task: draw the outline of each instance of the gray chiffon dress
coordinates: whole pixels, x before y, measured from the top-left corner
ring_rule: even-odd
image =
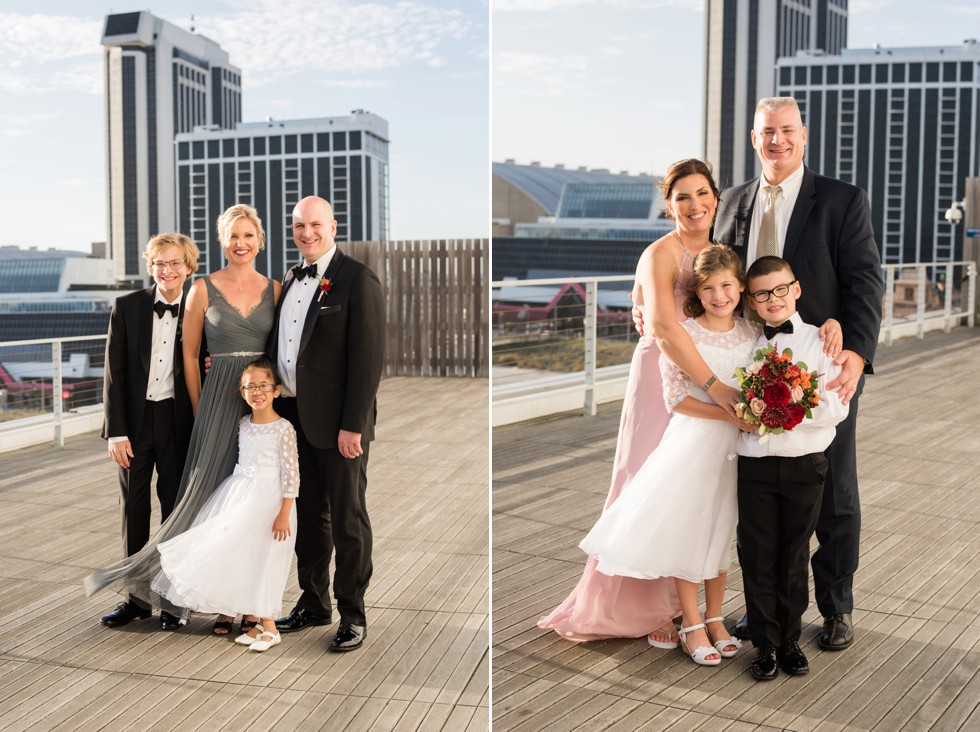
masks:
[[[275,307],[273,282],[269,281],[258,304],[244,315],[228,302],[219,290],[205,277],[209,305],[205,316],[204,329],[212,363],[203,385],[175,510],[139,552],[108,567],[95,571],[83,581],[87,596],[107,588],[136,598],[153,607],[186,617],[190,612],[175,606],[149,587],[161,568],[157,545],[189,529],[199,511],[223,480],[232,474],[237,459],[239,422],[249,410],[239,391],[241,374],[245,366],[263,354],[274,323]],[[202,561],[225,561],[219,557],[202,557]]]

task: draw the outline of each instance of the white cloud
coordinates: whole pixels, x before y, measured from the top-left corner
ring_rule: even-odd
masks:
[[[859,14],[865,12],[869,12],[881,10],[892,5],[891,0],[850,0],[848,7],[848,13],[852,13]]]
[[[947,11],[958,14],[972,16],[980,16],[980,6],[974,5],[969,5],[965,6],[961,5],[953,5],[951,6],[944,6]]]
[[[326,79],[321,82],[323,86],[334,88],[357,89],[378,89],[387,87],[387,82],[379,80],[357,79],[342,80]]]
[[[74,17],[36,14],[0,13],[0,46],[3,50],[3,58],[32,62],[41,63],[64,59],[99,55],[103,21]]]
[[[581,82],[590,66],[588,57],[574,55],[558,56],[525,52],[502,52],[495,55],[493,64],[495,81],[498,85],[507,74],[520,77],[524,82],[531,81],[533,85],[525,85],[526,93],[541,94],[560,94],[568,88]]]
[[[215,40],[228,52],[233,63],[242,67],[245,84],[258,85],[279,81],[294,73],[315,71],[324,73],[326,82],[333,75],[359,74],[412,65],[437,66],[447,63],[449,53],[446,44],[466,38],[474,26],[462,11],[406,0],[387,5],[380,2],[355,3],[350,0],[323,0],[314,6],[306,0],[255,0],[231,3],[231,12],[225,16],[197,17],[195,24],[199,32]],[[472,42],[485,43],[485,39],[479,37]],[[258,33],[247,29],[262,29]]]

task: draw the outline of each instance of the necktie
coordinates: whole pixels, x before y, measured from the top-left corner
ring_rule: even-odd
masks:
[[[781,191],[781,186],[768,186],[764,188],[768,195],[768,205],[762,219],[757,249],[757,259],[766,256],[779,256],[776,233],[776,210],[778,195]]]
[[[316,263],[307,266],[297,265],[292,268],[292,271],[295,278],[301,280],[307,276],[309,276],[316,279],[318,275],[317,267]]]
[[[179,313],[179,303],[167,304],[160,301],[156,301],[153,306],[158,318],[162,318],[165,312],[170,312],[173,317],[177,317]]]
[[[792,322],[788,320],[778,326],[771,326],[767,324],[763,327],[765,337],[769,339],[773,338],[777,333],[785,333],[792,334],[794,331]]]

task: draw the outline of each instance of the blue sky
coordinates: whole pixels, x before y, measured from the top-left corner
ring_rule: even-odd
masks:
[[[521,163],[563,164],[662,175],[673,160],[703,155],[701,142],[704,47],[704,0],[493,0],[492,5],[493,53],[493,83],[492,154],[494,162],[512,158]],[[884,46],[957,46],[966,38],[980,38],[980,5],[974,0],[941,0],[924,4],[921,0],[850,0],[849,9],[848,47],[869,48],[875,41]]]
[[[389,120],[392,239],[487,237],[489,229],[489,35],[488,0],[168,0],[155,6],[91,0],[0,0],[0,244],[88,250],[91,242],[105,240],[105,178],[101,35],[105,14],[146,10],[188,30],[193,12],[197,31],[219,43],[243,72],[243,122],[345,115],[354,109],[366,109]]]

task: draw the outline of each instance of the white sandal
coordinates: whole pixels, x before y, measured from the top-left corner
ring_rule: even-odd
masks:
[[[657,640],[652,637],[654,633],[661,633],[667,635],[670,639],[677,631],[677,626],[672,623],[668,623],[672,629],[668,632],[665,628],[660,628],[647,635],[648,644],[653,647],[664,650],[672,650],[677,648],[679,644],[678,641],[669,640],[667,641],[661,641]]]
[[[251,636],[247,633],[243,633],[235,639],[235,643],[243,645],[250,646],[257,641],[259,636]],[[257,623],[253,628],[259,630],[260,634],[264,632],[263,626]]]
[[[717,654],[720,656],[720,652],[716,648],[709,646],[700,646],[692,651],[687,644],[686,637],[688,633],[698,629],[705,628],[705,623],[700,623],[695,625],[679,629],[680,645],[684,652],[689,655],[696,664],[704,666],[715,666],[720,664],[721,658],[712,659],[708,659],[707,656]]]
[[[738,639],[730,636],[730,638],[714,641],[713,645],[723,658],[730,658],[736,655],[742,647],[742,642]],[[725,618],[723,617],[705,618],[705,624],[714,622],[718,622],[724,624]],[[725,650],[726,646],[735,646],[735,650]]]
[[[253,643],[248,646],[248,650],[262,652],[281,642],[281,636],[279,632],[272,633],[264,630],[256,639]],[[261,640],[266,637],[270,640]]]

